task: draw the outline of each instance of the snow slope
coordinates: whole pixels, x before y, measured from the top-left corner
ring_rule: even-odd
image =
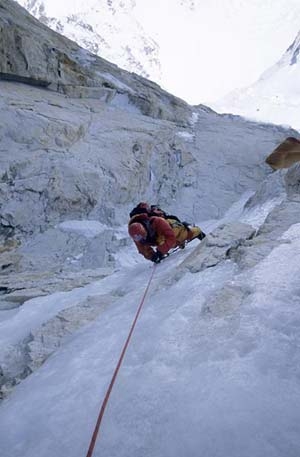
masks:
[[[167,259],[157,268],[139,320],[108,404],[93,455],[101,457],[160,457],[204,455],[208,457],[267,457],[297,456],[300,450],[299,324],[300,320],[298,279],[300,272],[300,223],[295,223],[283,232],[276,246],[255,265],[243,271],[229,258],[219,262],[215,267],[192,273],[180,267],[198,247],[197,240]],[[1,344],[10,345],[18,339],[20,329],[25,332],[58,308],[68,308],[88,297],[101,301],[108,293],[118,297],[112,306],[103,307],[98,319],[63,339],[61,347],[36,371],[19,385],[0,407],[0,450],[3,457],[78,457],[86,454],[101,404],[153,267],[136,253],[131,244],[119,252],[121,268],[109,277],[72,292],[52,295],[38,300],[30,300],[8,321],[1,324]],[[226,216],[227,221],[245,217],[251,223],[251,211],[244,211],[245,196]],[[267,213],[258,205],[252,209],[252,219],[262,225]],[[201,225],[208,233],[214,226],[207,222]],[[210,248],[206,238],[199,252]]]

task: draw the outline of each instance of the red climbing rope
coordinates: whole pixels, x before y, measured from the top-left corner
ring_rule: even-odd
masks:
[[[122,350],[119,360],[117,364],[110,383],[103,401],[97,420],[86,457],[92,457],[97,438],[102,420],[109,398],[120,368],[132,335],[134,329],[144,302],[152,280],[154,275],[156,264],[154,264],[151,275],[145,290],[137,311],[129,333],[126,341]]]

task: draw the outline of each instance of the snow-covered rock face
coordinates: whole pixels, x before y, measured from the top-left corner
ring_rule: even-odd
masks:
[[[295,40],[292,44],[288,49],[285,56],[284,57],[285,59],[289,59],[289,64],[292,65],[299,65],[300,61],[300,31]]]
[[[99,97],[97,78],[89,66],[58,73],[47,59],[48,41],[68,55],[71,44],[33,20],[31,34],[25,26],[29,17],[14,17],[14,13],[23,11],[5,0],[0,0],[3,33],[0,40],[4,56],[0,63],[14,81],[0,81],[0,379],[0,399],[7,397],[0,405],[0,457],[60,457],[85,455],[98,412],[99,402],[104,396],[140,301],[152,273],[151,264],[138,254],[127,233],[128,212],[137,201],[146,200],[160,205],[184,219],[197,222],[208,236],[202,241],[194,240],[156,266],[138,330],[123,365],[109,410],[97,453],[109,457],[164,457],[168,455],[243,456],[297,456],[299,452],[299,382],[300,164],[273,173],[264,160],[276,145],[297,132],[275,126],[250,122],[232,115],[219,115],[206,107],[191,108],[145,81],[99,61],[105,68],[105,80],[115,86],[112,97]],[[43,81],[60,84],[64,93],[35,86]],[[40,36],[34,57],[24,42]],[[135,90],[135,103],[129,103],[130,90]],[[81,75],[85,85],[78,86]]]
[[[43,233],[64,220],[89,219],[98,221],[108,226],[126,223],[129,211],[138,201],[147,200],[157,203],[186,219],[197,221],[220,217],[240,194],[255,187],[269,172],[264,160],[269,151],[287,136],[294,136],[295,132],[271,126],[263,126],[232,116],[220,116],[204,106],[193,108],[146,80],[130,74],[82,49],[37,21],[15,2],[0,0],[2,33],[0,44],[4,57],[0,63],[2,77],[13,80],[1,82],[0,109],[4,114],[1,125],[1,194],[0,235],[2,244],[9,238],[28,239],[33,234]],[[84,242],[81,249],[74,251],[74,258],[84,253],[76,265],[87,268],[89,262],[98,269],[113,263],[113,252],[107,250],[112,244],[113,230],[108,228],[106,234],[99,235],[103,252],[98,251],[97,260],[91,258],[91,244]],[[1,268],[7,272],[25,268],[23,247],[18,246],[2,255]],[[61,246],[62,256],[50,255],[47,261],[55,269],[70,256],[66,245],[72,243],[65,240]],[[49,239],[45,234],[44,241],[37,242],[48,253]],[[27,85],[13,81],[23,81]]]
[[[113,105],[121,104],[129,109],[155,118],[166,119],[186,125],[191,115],[191,108],[183,101],[162,90],[159,86],[143,78],[120,69],[107,61],[84,50],[75,43],[54,32],[39,22],[16,3],[9,0],[0,0],[1,14],[0,21],[1,29],[0,52],[3,57],[0,62],[1,79],[21,81],[38,86],[43,86],[56,91],[65,93],[73,97],[83,98],[94,98]]]
[[[239,118],[224,116],[199,108],[197,122],[189,128],[184,129],[173,123],[153,119],[115,107],[109,107],[95,99],[70,99],[46,90],[9,82],[0,82],[4,94],[0,101],[1,110],[6,113],[1,128],[3,150],[11,153],[1,155],[1,236],[37,233],[67,219],[94,218],[105,224],[125,224],[129,211],[136,202],[143,200],[155,201],[186,218],[196,220],[219,217],[235,200],[240,193],[253,188],[270,171],[264,163],[265,157],[280,140],[293,133],[279,128],[248,123]]]

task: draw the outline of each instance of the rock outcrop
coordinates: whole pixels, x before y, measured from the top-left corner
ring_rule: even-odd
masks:
[[[253,237],[255,233],[255,229],[250,225],[237,222],[234,223],[221,225],[214,231],[205,238],[205,239],[180,266],[179,270],[181,275],[184,269],[185,269],[193,273],[199,272],[207,268],[213,267],[224,260],[229,259],[233,256],[233,252],[238,249],[241,244]]]
[[[266,159],[266,163],[274,170],[285,168],[289,168],[291,166],[295,163],[300,161],[300,143],[299,139],[292,137],[288,137],[278,146],[276,148]]]

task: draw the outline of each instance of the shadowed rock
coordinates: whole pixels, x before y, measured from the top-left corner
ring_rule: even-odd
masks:
[[[300,160],[300,141],[296,138],[292,137],[288,137],[265,159],[266,163],[271,166],[272,170],[276,170],[284,168],[288,168]]]

